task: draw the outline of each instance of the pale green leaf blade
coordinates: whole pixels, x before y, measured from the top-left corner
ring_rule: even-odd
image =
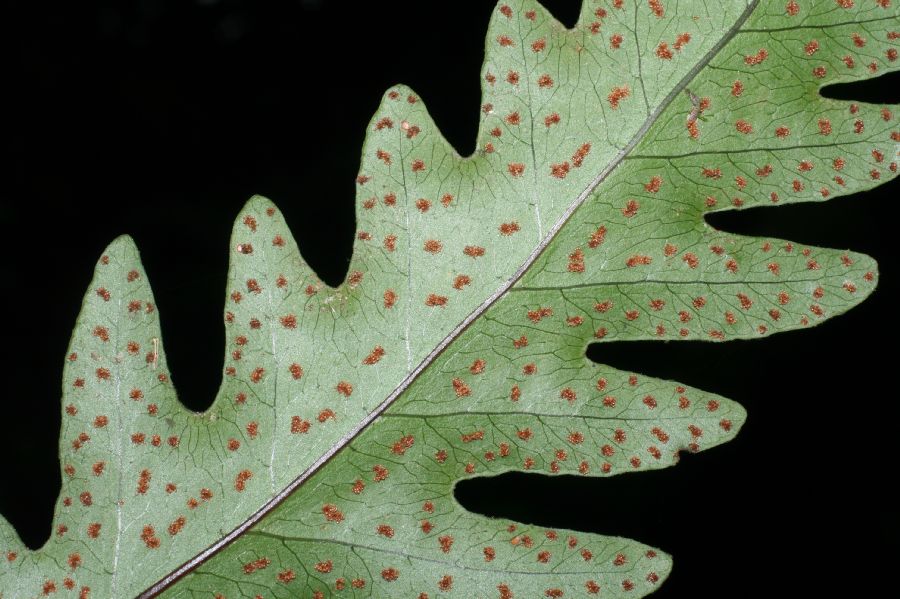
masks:
[[[451,496],[456,479],[515,470],[597,476],[669,466],[681,450],[704,450],[734,437],[746,417],[740,405],[695,389],[591,364],[584,356],[585,345],[596,340],[749,338],[815,324],[855,306],[873,290],[878,268],[869,256],[716,232],[703,222],[706,211],[820,199],[867,189],[896,175],[897,134],[891,109],[822,99],[819,87],[896,69],[897,9],[888,3],[758,3],[585,2],[576,28],[566,30],[533,1],[499,4],[488,32],[481,123],[475,156],[463,158],[443,139],[417,95],[400,85],[388,91],[369,128],[358,182],[359,228],[348,280],[335,290],[322,285],[304,262],[279,212],[265,198],[253,198],[238,217],[232,240],[225,317],[227,343],[223,384],[211,409],[201,416],[183,410],[170,385],[149,286],[130,240],[116,240],[99,264],[72,340],[75,358],[65,366],[61,454],[66,473],[54,523],[59,532],[40,551],[28,551],[1,518],[0,589],[14,597],[90,587],[92,596],[133,596],[170,573],[197,569],[168,591],[175,596],[353,594],[357,596],[522,594],[642,596],[655,589],[671,569],[668,556],[633,541],[490,520],[464,511]]]

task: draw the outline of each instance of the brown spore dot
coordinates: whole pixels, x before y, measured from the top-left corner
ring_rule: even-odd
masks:
[[[396,581],[399,577],[400,572],[395,568],[386,568],[381,571],[381,576],[385,581],[390,582]]]
[[[441,296],[433,293],[428,295],[425,301],[425,306],[436,307],[442,307],[446,305],[449,299],[445,296]]]
[[[518,385],[514,384],[510,392],[510,400],[515,402],[519,400],[521,396],[521,391]]]
[[[438,538],[438,542],[442,552],[445,553],[449,553],[451,549],[454,542],[454,538],[450,535],[443,535]]]
[[[564,161],[564,162],[556,164],[551,164],[550,173],[553,177],[560,179],[564,179],[570,171],[570,166],[568,161]]]
[[[245,470],[241,471],[236,475],[234,485],[235,490],[239,492],[243,492],[246,487],[246,482],[252,478],[253,474],[250,470]]]
[[[674,55],[669,46],[667,42],[660,42],[655,51],[657,57],[663,60],[668,60],[672,59]]]
[[[475,441],[484,439],[484,432],[480,430],[471,433],[463,434],[461,436],[461,440],[463,443],[467,443]]]
[[[752,55],[745,55],[744,59],[744,63],[750,66],[755,66],[760,64],[766,60],[768,56],[768,50],[764,49],[759,49],[757,53]]]
[[[516,221],[512,221],[507,223],[502,223],[498,228],[501,235],[508,236],[513,234],[519,231],[521,227]]]
[[[565,387],[567,388],[562,389],[560,393],[560,398],[564,399],[570,402],[575,401],[577,398],[576,392],[569,387]]]
[[[377,533],[382,536],[389,538],[393,538],[394,534],[394,528],[386,524],[379,524],[376,529]]]
[[[397,297],[396,293],[391,289],[389,289],[384,292],[383,297],[384,307],[388,309],[392,308],[395,305]]]
[[[449,592],[452,588],[453,580],[452,576],[448,575],[443,575],[440,579],[438,583],[438,587],[441,591],[445,592]]]
[[[326,574],[331,572],[333,568],[333,564],[331,560],[328,560],[316,563],[314,567],[316,571],[321,573]]]
[[[469,285],[471,281],[470,277],[461,274],[455,277],[453,284],[454,289],[461,290],[467,285]]]
[[[414,437],[411,435],[405,435],[392,445],[392,452],[396,455],[404,455],[407,450],[413,446],[414,442]]]
[[[618,109],[620,102],[630,96],[630,89],[628,85],[615,86],[610,92],[607,97],[610,107],[614,110]]]
[[[471,395],[471,389],[462,379],[458,378],[454,378],[452,382],[453,387],[457,397],[465,397]]]
[[[386,353],[382,346],[376,345],[368,355],[363,359],[362,363],[366,365],[372,365],[378,363]]]
[[[375,475],[373,478],[373,482],[381,482],[387,479],[389,475],[389,470],[385,467],[379,464],[376,464],[371,468]]]
[[[291,421],[290,430],[292,434],[307,433],[311,425],[309,422],[295,415],[296,416],[292,416]]]
[[[324,504],[322,508],[322,512],[325,517],[327,521],[334,522],[339,522],[343,521],[344,517],[342,512],[338,509],[336,505],[332,504]]]
[[[261,570],[267,568],[271,564],[271,560],[266,557],[262,557],[254,561],[244,564],[243,568],[244,574],[251,574],[257,570]]]
[[[296,575],[292,569],[287,569],[280,572],[277,576],[278,580],[283,584],[287,584],[291,582],[295,579]]]
[[[106,327],[98,325],[94,329],[92,333],[95,337],[99,338],[102,342],[109,342],[109,335],[108,330]]]
[[[168,533],[172,536],[174,536],[180,532],[184,527],[186,523],[186,519],[184,516],[180,516],[173,521],[168,527]]]
[[[292,363],[289,367],[288,370],[294,380],[298,380],[302,377],[304,372],[302,366],[296,363]],[[242,401],[238,403],[243,403]],[[246,399],[246,396],[243,397]]]
[[[150,471],[146,469],[141,471],[138,481],[137,490],[137,494],[145,494],[149,489],[149,485],[152,479],[152,475]]]
[[[356,287],[362,281],[363,277],[363,273],[359,271],[352,271],[348,276],[347,281],[349,286],[352,288]]]

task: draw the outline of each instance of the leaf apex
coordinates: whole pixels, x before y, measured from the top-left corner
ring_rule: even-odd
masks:
[[[733,440],[740,433],[743,426],[746,422],[748,414],[745,407],[741,404],[737,402],[730,402],[732,403],[730,415],[732,433],[729,440]]]
[[[248,211],[265,211],[270,208],[277,209],[277,207],[273,201],[262,195],[258,194],[254,194],[246,201],[240,212],[242,214]]]
[[[107,246],[104,251],[104,255],[125,251],[130,251],[137,252],[138,248],[136,243],[132,236],[128,234],[121,234],[112,240]]]

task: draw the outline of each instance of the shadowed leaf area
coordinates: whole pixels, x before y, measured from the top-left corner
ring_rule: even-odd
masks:
[[[481,76],[482,98],[474,153],[464,158],[441,136],[417,91],[401,85],[388,88],[367,128],[356,186],[357,225],[347,277],[334,287],[323,282],[301,254],[284,214],[268,199],[254,195],[239,213],[232,232],[225,295],[225,352],[221,387],[203,414],[184,409],[172,385],[156,302],[133,239],[117,237],[101,254],[75,326],[64,366],[60,455],[62,483],[50,540],[38,550],[27,549],[7,521],[0,519],[0,587],[4,598],[70,592],[86,597],[288,597],[643,596],[661,587],[672,567],[672,556],[641,541],[574,530],[588,504],[575,502],[568,518],[529,523],[512,511],[493,519],[459,504],[469,478],[553,474],[538,484],[570,488],[572,477],[605,477],[638,472],[634,483],[609,481],[618,502],[636,495],[639,478],[733,439],[746,420],[745,408],[724,397],[675,380],[677,372],[646,373],[603,358],[614,341],[719,343],[812,327],[857,305],[875,289],[878,265],[865,254],[762,235],[750,236],[706,224],[713,213],[820,201],[873,188],[895,177],[898,134],[893,106],[823,98],[824,85],[863,80],[896,69],[897,9],[889,2],[641,2],[586,2],[569,29],[534,1],[500,2],[491,15]]]

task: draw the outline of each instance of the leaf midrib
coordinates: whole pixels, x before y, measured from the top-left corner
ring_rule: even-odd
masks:
[[[752,0],[734,23],[712,47],[682,78],[650,114],[628,142],[573,201],[513,275],[445,336],[438,344],[398,385],[379,405],[290,483],[243,522],[226,535],[168,574],[139,595],[137,599],[149,599],[158,595],[244,534],[284,501],[389,408],[442,353],[457,338],[520,280],[595,189],[622,163],[625,158],[640,142],[650,128],[693,79],[721,50],[737,33],[758,5],[759,0]]]
[[[688,286],[693,285],[716,286],[740,285],[744,286],[765,285],[780,285],[800,283],[807,283],[816,279],[808,278],[799,278],[785,279],[773,278],[768,280],[751,280],[743,279],[739,281],[712,281],[699,279],[685,280],[643,279],[613,281],[598,283],[588,283],[553,286],[524,286],[511,289],[510,292],[561,292],[582,289],[591,289],[599,287],[618,287],[634,285],[645,285]]]

